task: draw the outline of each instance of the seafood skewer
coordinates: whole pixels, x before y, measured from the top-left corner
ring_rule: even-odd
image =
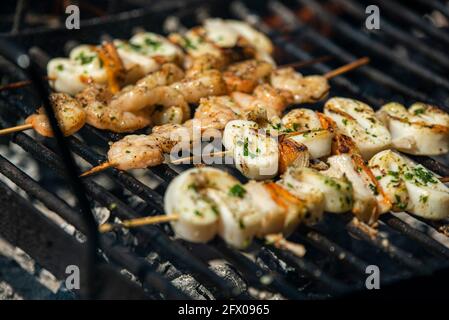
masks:
[[[255,98],[250,96],[249,103],[246,95],[242,97],[236,94],[232,95],[238,104],[228,97],[224,96],[220,97],[213,97],[201,100],[200,104],[195,113],[194,119],[202,120],[201,131],[208,129],[224,130],[226,124],[230,121],[240,119],[244,110],[265,109],[267,113],[271,112],[275,116],[279,115],[288,104],[289,100],[282,91],[276,90],[268,85],[262,85],[255,89]],[[152,142],[146,145],[157,150],[145,152],[145,156],[149,156],[157,153],[157,161],[151,158],[148,165],[141,161],[130,162],[126,165],[122,165],[110,159],[105,163],[101,164],[99,168],[94,167],[81,175],[84,176],[112,167],[124,170],[132,168],[143,168],[156,165],[162,163],[161,145]],[[121,162],[123,158],[131,160],[135,158],[143,159],[143,157],[137,154],[132,157],[124,155],[119,150],[119,142],[112,144],[111,149],[117,148],[117,152],[110,152],[111,156],[116,155],[121,155],[116,157]],[[134,136],[127,139],[126,145],[132,148],[132,138],[143,142],[145,136],[140,137]],[[185,123],[185,127],[191,128],[192,121],[190,120]],[[332,74],[335,76],[339,75],[344,71],[340,71]],[[156,140],[168,142],[168,138],[158,139]],[[345,66],[339,70],[349,71]],[[184,131],[184,135],[190,137],[190,134]],[[352,64],[353,69],[360,63]],[[166,126],[163,130],[173,127]],[[153,137],[148,138],[153,141]],[[258,93],[261,93],[258,99]],[[301,139],[298,135],[297,139]],[[130,149],[128,153],[131,154]]]

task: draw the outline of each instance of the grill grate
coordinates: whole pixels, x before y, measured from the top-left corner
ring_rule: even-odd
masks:
[[[121,233],[100,236],[100,249],[107,258],[100,261],[101,268],[109,268],[108,277],[98,280],[97,297],[104,297],[110,288],[125,288],[108,293],[114,297],[189,298],[186,292],[174,286],[159,270],[160,263],[143,258],[150,253],[155,251],[164,262],[168,261],[183,274],[190,275],[216,298],[246,299],[255,297],[247,287],[277,293],[286,298],[298,299],[325,298],[339,296],[363,289],[366,266],[378,264],[382,271],[382,282],[386,284],[420,275],[428,275],[436,270],[448,268],[449,248],[426,233],[442,224],[426,225],[426,231],[418,230],[392,213],[381,217],[379,237],[371,238],[350,223],[350,215],[338,216],[328,215],[316,227],[301,226],[291,239],[307,245],[308,254],[302,259],[257,241],[251,246],[251,257],[233,249],[219,239],[205,245],[195,245],[170,238],[170,231],[162,226],[148,226],[130,231],[138,244],[126,244]],[[372,57],[373,63],[350,75],[333,79],[332,93],[346,95],[362,99],[378,108],[387,98],[403,101],[420,100],[435,103],[447,108],[447,91],[449,84],[442,71],[448,69],[448,59],[440,47],[426,44],[427,39],[414,37],[403,31],[400,23],[406,23],[424,33],[434,41],[447,42],[447,34],[431,25],[409,9],[398,3],[380,4],[382,10],[399,13],[395,22],[382,18],[382,39],[364,33],[341,18],[341,12],[361,21],[360,5],[351,0],[338,0],[326,1],[300,0],[296,3],[273,1],[259,2],[234,2],[224,11],[214,5],[202,3],[201,10],[182,9],[173,13],[181,22],[192,25],[205,16],[225,15],[247,21],[269,34],[283,58],[309,59],[324,52],[332,55],[341,62],[351,62],[360,51]],[[113,217],[125,219],[162,213],[163,207],[163,194],[170,181],[179,173],[167,164],[146,171],[146,177],[159,182],[157,188],[152,188],[129,173],[109,168],[105,173],[113,183],[113,188],[107,188],[92,176],[82,181],[92,203],[109,208]],[[82,232],[86,232],[86,226],[79,213],[79,209],[49,190],[49,186],[30,177],[4,157],[0,155],[0,172],[20,188]],[[32,251],[36,260],[58,276],[63,276],[60,265],[48,253],[52,248],[44,244],[40,251],[33,244],[35,216],[41,214],[0,181],[0,191],[4,191],[5,207],[11,212],[22,206],[31,208],[30,212],[21,216],[30,232],[20,240],[21,248]],[[101,164],[106,158],[97,150],[106,151],[108,141],[120,139],[121,135],[105,133],[86,125],[80,132],[80,137],[67,138],[70,148],[79,158],[93,165]],[[64,166],[53,141],[36,139],[25,133],[18,133],[10,136],[11,142],[17,144],[33,158],[42,164],[42,169],[65,177]],[[25,89],[19,93],[2,93],[2,106],[16,117],[28,115],[34,111],[36,100],[21,99]],[[242,279],[246,286],[236,286],[233,280],[216,274],[203,256],[205,252],[232,265],[236,278]],[[425,63],[404,59],[386,45],[395,40],[410,49],[420,46],[418,54],[432,60],[432,69]],[[80,255],[85,246],[68,239],[62,228],[57,228],[49,221],[44,220],[38,223],[41,229],[52,228],[53,241],[69,245]],[[418,161],[442,175],[449,176],[449,168],[426,157],[416,157]],[[114,266],[128,270],[142,283],[145,291],[118,273],[107,260]],[[331,63],[320,63],[308,69],[322,74],[334,68]],[[72,253],[64,251],[62,246],[56,246],[61,262],[71,261]],[[312,26],[320,27],[324,21],[332,28],[333,34],[326,36]],[[12,126],[11,117],[0,111],[0,127]],[[313,10],[313,21],[304,21],[299,10]],[[96,34],[83,31],[81,41],[97,41]],[[34,34],[33,45],[45,46],[44,35]],[[125,191],[141,199],[136,207],[125,195]],[[408,83],[403,73],[421,81],[419,86]],[[338,5],[339,13],[328,11],[329,4]],[[273,25],[267,17],[277,17],[281,25]],[[95,150],[83,141],[97,141]],[[9,224],[2,222],[0,229],[2,236]],[[395,66],[388,69],[381,65],[385,60]],[[146,26],[142,19],[138,19],[133,26]],[[438,9],[438,2],[430,2],[430,7]],[[13,243],[18,240],[12,235],[6,239]],[[350,51],[343,47],[349,41],[352,45]],[[67,38],[56,32],[60,42]],[[45,58],[38,58],[41,65],[45,65]]]

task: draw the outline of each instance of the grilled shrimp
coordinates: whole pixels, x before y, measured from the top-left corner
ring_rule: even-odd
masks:
[[[107,74],[102,62],[99,58],[94,46],[88,45],[81,45],[72,49],[68,58],[55,58],[50,60],[47,66],[47,75],[51,78],[56,79],[49,81],[51,87],[56,91],[66,93],[73,95],[84,89],[90,81],[97,83],[107,83]]]
[[[240,107],[246,110],[257,109],[257,108],[266,110],[267,114],[267,118],[270,120],[275,117],[279,117],[285,109],[292,101],[291,94],[287,91],[279,90],[274,88],[267,84],[263,84],[256,87],[252,95],[247,94],[240,92],[234,92],[230,94],[231,96]]]
[[[189,103],[198,103],[201,98],[212,96],[218,96],[226,94],[226,85],[222,77],[221,73],[217,70],[205,70],[205,71],[197,73],[193,76],[184,78],[180,81],[173,83],[171,87],[179,91],[183,96],[185,100]]]
[[[387,128],[376,117],[372,108],[364,103],[353,99],[343,98],[332,98],[326,102],[324,109],[324,113],[332,119],[333,119],[341,132],[350,137],[354,140],[362,156],[365,160],[369,160],[376,153],[389,148],[391,145],[391,136]]]
[[[76,98],[82,105],[86,114],[86,122],[91,125],[99,129],[110,130],[114,132],[126,132],[133,131],[144,128],[152,123],[151,118],[152,110],[142,110],[134,112],[123,111],[110,107],[109,105],[112,95],[110,91],[104,86],[94,84],[87,87],[81,92],[77,94]]]
[[[322,124],[322,117],[312,110],[303,108],[299,109],[295,109],[286,114],[281,121],[282,127],[285,127],[284,131],[289,139],[306,146],[310,155],[314,159],[330,155],[331,151],[332,141],[334,134],[332,130],[328,128],[324,128]]]
[[[81,105],[77,100],[64,93],[52,93],[50,96],[50,102],[61,130],[65,136],[69,136],[75,133],[84,126],[86,119],[86,114]],[[39,108],[38,113],[30,116],[25,120],[25,122],[32,125],[34,129],[40,134],[47,137],[52,137],[53,133],[48,119],[43,108]]]
[[[270,82],[272,86],[278,89],[286,90],[292,92],[295,104],[312,103],[322,100],[328,95],[330,88],[329,84],[326,78],[322,76],[315,75],[303,77],[303,76],[292,68],[283,68],[272,71]]]
[[[402,105],[398,103],[388,103],[381,108],[377,113],[378,118],[383,121],[390,131],[392,138],[392,143],[393,147],[406,153],[417,155],[439,155],[449,152],[449,115],[436,107],[422,103],[414,103],[408,110]]]
[[[175,99],[171,105],[166,95],[166,90],[160,90],[159,87],[169,85],[183,78],[184,74],[180,68],[173,64],[166,64],[161,67],[161,69],[148,75],[136,83],[136,85],[126,87],[113,97],[110,103],[110,107],[114,108],[121,111],[137,111],[152,106],[156,106],[160,100],[164,106],[175,106],[180,102],[179,99],[184,100],[179,93],[176,98],[169,90],[170,99],[171,98]]]
[[[435,220],[444,219],[449,217],[449,188],[440,181],[436,175],[421,165],[417,164],[406,158],[391,150],[386,150],[377,154],[369,161],[369,165],[378,177],[379,182],[389,195],[396,211],[401,211],[405,210],[420,217]]]
[[[256,60],[247,60],[242,62],[236,63],[230,66],[224,71],[223,76],[228,88],[228,92],[232,92],[236,91],[246,93],[252,93],[257,86],[259,84],[263,83],[266,78],[272,73],[273,67],[271,64],[264,61]]]
[[[160,165],[164,160],[164,153],[169,153],[175,145],[185,137],[186,132],[186,128],[176,124],[167,124],[165,125],[153,128],[153,132],[149,135],[129,135],[111,145],[108,154],[108,161],[113,164],[117,169],[124,170],[150,167]]]
[[[308,203],[310,203],[309,208],[310,213],[315,211],[318,217],[320,214],[320,209],[326,212],[339,213],[347,212],[352,209],[353,201],[353,190],[352,185],[346,177],[340,178],[329,177],[314,169],[303,167],[290,167],[282,177],[280,183],[293,193]]]
[[[186,76],[190,78],[194,78],[198,74],[200,74],[208,70],[213,70],[213,69],[221,71],[224,69],[226,63],[223,58],[210,54],[204,54],[197,57],[186,57]]]
[[[224,171],[208,167],[204,168],[192,168],[182,173],[171,182],[165,194],[164,201],[164,207],[166,214],[179,214],[179,219],[171,223],[176,235],[183,239],[194,242],[206,242],[215,237],[218,231],[220,212],[215,200],[210,197],[210,191],[215,191],[214,195],[218,198],[225,195],[235,186],[240,186],[239,181]]]
[[[240,113],[241,111],[238,105],[228,96],[220,96],[216,97],[210,97],[201,99],[198,107],[195,112],[194,116],[194,120],[200,121],[200,125],[203,130],[213,129],[218,130],[223,130],[228,122],[235,120],[240,118]],[[185,126],[189,126],[193,122],[188,121]]]

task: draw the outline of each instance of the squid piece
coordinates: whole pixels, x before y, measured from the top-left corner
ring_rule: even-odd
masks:
[[[324,113],[335,122],[341,132],[354,140],[364,160],[369,160],[375,154],[383,150],[390,148],[391,144],[391,137],[390,133],[380,120],[378,120],[372,108],[365,103],[352,99],[335,97],[327,101],[324,108]]]
[[[166,214],[176,214],[179,216],[178,220],[171,223],[176,235],[183,239],[193,242],[207,242],[213,239],[216,235],[218,231],[218,222],[220,218],[220,212],[215,201],[208,194],[208,190],[211,189],[219,193],[228,193],[235,185],[239,185],[239,181],[232,176],[225,172],[217,169],[207,167],[205,168],[193,168],[186,171],[175,178],[170,184],[164,196],[164,207]]]
[[[318,207],[327,212],[336,213],[341,213],[351,211],[353,204],[353,190],[352,185],[348,179],[344,176],[340,178],[329,177],[314,169],[303,167],[290,167],[282,177],[281,181],[282,185],[286,186],[289,190],[305,201],[311,203],[309,211],[314,212],[311,209],[312,206]],[[316,214],[319,218],[319,213]]]
[[[443,111],[434,106],[422,103],[414,103],[408,110],[402,105],[398,103],[388,103],[381,108],[377,113],[378,118],[383,121],[390,131],[392,138],[392,146],[398,150],[407,153],[415,155],[440,155],[449,152],[449,115]]]
[[[334,136],[333,129],[328,127],[324,122],[321,115],[310,109],[301,108],[299,109],[295,109],[286,114],[281,120],[281,132],[285,132],[286,137],[291,140],[306,146],[311,158],[314,159],[322,158],[331,154],[332,140]]]
[[[369,165],[378,177],[380,183],[388,193],[396,211],[407,211],[413,214],[427,219],[436,220],[440,220],[449,217],[449,188],[443,183],[439,179],[435,174],[421,165],[417,164],[410,160],[391,150],[386,150],[377,154],[369,161]]]

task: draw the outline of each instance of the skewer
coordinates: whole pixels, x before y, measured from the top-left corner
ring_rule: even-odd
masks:
[[[80,177],[83,177],[88,176],[115,166],[115,164],[107,161],[95,167],[94,167],[87,171],[81,174]],[[187,157],[181,158],[168,162],[171,164],[178,164],[182,163],[186,161],[193,160],[193,159],[198,156],[191,156]],[[206,155],[201,155],[204,156],[212,157],[226,155],[231,153],[229,150],[227,151],[223,151],[210,153]]]
[[[99,226],[99,233],[106,233],[114,230],[120,228],[127,228],[127,229],[150,225],[164,223],[177,220],[181,217],[177,214],[172,214],[168,215],[163,215],[143,217],[126,220],[119,223],[105,223]],[[283,250],[287,250],[300,257],[302,257],[305,255],[306,251],[303,245],[299,244],[286,240],[282,234],[270,234],[265,236],[266,244],[272,245],[279,249]]]
[[[449,176],[447,177],[442,177],[438,179],[443,183],[449,183]]]
[[[330,71],[323,75],[328,80],[357,68],[367,64],[371,61],[369,57],[364,57],[359,59],[348,64],[342,66],[336,69]]]
[[[330,79],[352,70],[369,63],[370,60],[369,57],[364,57],[348,64],[342,66],[334,70],[330,71],[323,76],[327,79]],[[108,162],[103,163],[98,166],[94,167],[87,171],[83,173],[80,177],[84,177],[92,174],[106,169],[114,166],[115,165]],[[170,163],[174,164],[181,163],[186,160],[193,158],[189,157],[187,158],[183,158],[175,160]],[[218,156],[218,153],[213,154]]]
[[[31,84],[33,82],[30,80],[22,80],[24,81],[20,81],[11,83],[1,86],[0,87],[0,91],[10,90],[14,89],[18,89],[26,86]],[[57,79],[53,77],[51,77],[46,76],[42,78],[45,80],[48,80],[53,81]]]
[[[296,68],[304,67],[309,65],[330,60],[333,57],[329,56],[321,57],[309,60],[297,62],[280,66],[278,68],[285,68],[289,67]],[[20,131],[31,129],[33,125],[26,124],[1,130],[0,131],[0,136]],[[8,84],[0,87],[0,91],[5,90],[20,88],[25,86],[31,84],[31,80],[25,80],[17,82]],[[44,79],[51,80],[55,80],[55,77],[44,77]],[[115,87],[117,91],[117,84],[115,84]],[[179,159],[175,161],[182,161]]]
[[[179,220],[179,214],[170,214],[172,215],[167,215],[151,216],[125,220],[119,223],[108,223],[102,224],[99,228],[99,232],[104,233],[108,232],[121,227],[126,228],[133,228],[142,226],[162,223],[172,221]]]
[[[33,128],[33,126],[34,125],[26,123],[28,124],[24,124],[8,128],[0,130],[0,136],[16,132],[24,131]]]

